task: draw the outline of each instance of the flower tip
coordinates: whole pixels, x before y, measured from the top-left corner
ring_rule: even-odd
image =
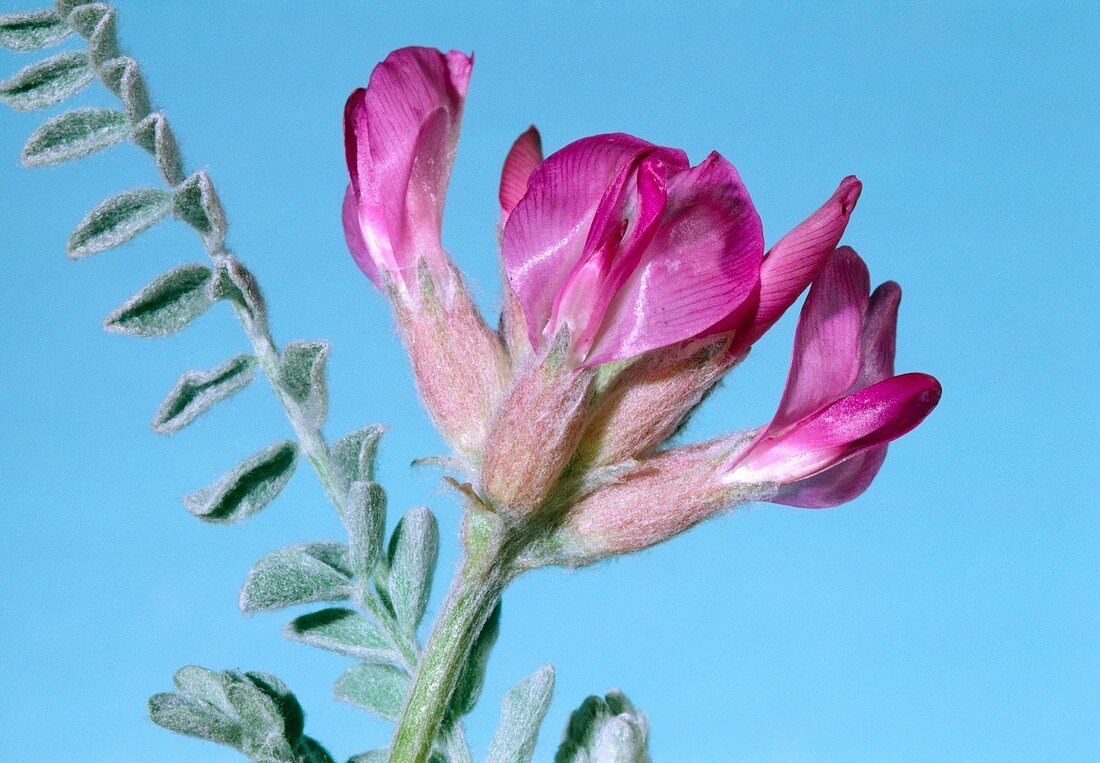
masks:
[[[841,205],[844,216],[850,216],[854,209],[862,191],[862,183],[855,175],[849,175],[842,180],[838,188],[837,195]]]
[[[473,51],[469,55],[457,50],[451,50],[445,56],[452,83],[462,98],[466,95],[474,61],[474,55]]]

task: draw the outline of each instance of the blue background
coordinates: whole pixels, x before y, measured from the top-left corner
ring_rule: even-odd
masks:
[[[487,748],[505,689],[547,661],[557,666],[558,686],[535,758],[549,761],[568,713],[585,695],[619,686],[649,714],[655,760],[1100,758],[1097,465],[1097,21],[1097,4],[694,4],[503,4],[157,3],[120,1],[122,43],[142,62],[155,99],[171,117],[190,169],[209,167],[231,217],[231,244],[264,285],[277,337],[332,340],[330,438],[372,421],[390,424],[380,462],[393,513],[424,502],[439,514],[445,539],[435,603],[455,560],[456,501],[439,487],[438,473],[409,469],[411,459],[443,451],[417,403],[385,303],[352,265],[337,215],[345,178],[340,120],[345,96],[391,48],[418,43],[478,53],[445,223],[445,241],[489,311],[498,306],[494,200],[500,162],[513,137],[535,121],[551,150],[584,135],[619,129],[686,150],[697,161],[716,148],[738,165],[773,241],[821,203],[845,174],[858,173],[866,188],[845,240],[866,257],[874,280],[897,279],[904,287],[897,367],[936,374],[946,394],[927,423],[895,445],[875,485],[849,507],[816,512],[764,505],[717,520],[650,552],[578,572],[538,571],[511,587],[482,703],[467,724],[478,758]],[[32,171],[18,167],[17,152],[42,115],[5,112],[0,118],[0,440],[3,620],[0,626],[0,757],[11,760],[237,760],[236,753],[158,730],[146,717],[145,702],[184,663],[274,671],[300,695],[308,730],[341,757],[386,744],[391,727],[330,699],[330,686],[349,661],[282,640],[283,613],[241,618],[235,596],[252,560],[285,544],[342,535],[313,475],[304,468],[266,512],[236,527],[209,527],[188,516],[179,498],[290,430],[263,381],[169,439],[152,435],[147,423],[179,373],[245,350],[244,338],[223,305],[182,334],[157,342],[103,334],[98,319],[168,266],[204,259],[193,234],[171,221],[121,249],[73,264],[62,253],[68,230],[104,195],[157,181],[150,161],[131,145],[74,164]],[[793,313],[764,340],[689,427],[688,440],[766,422],[778,401],[789,358]],[[2,52],[0,69],[11,73],[35,56]],[[97,84],[73,103],[111,103]]]

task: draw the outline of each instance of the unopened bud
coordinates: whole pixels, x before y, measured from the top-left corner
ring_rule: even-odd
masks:
[[[750,444],[753,433],[738,433],[696,445],[668,450],[643,460],[619,482],[601,488],[571,508],[557,534],[561,557],[556,562],[572,566],[588,564],[603,558],[638,551],[665,541],[722,511],[750,501],[763,499],[771,488],[728,484],[722,482],[721,464]]]
[[[592,466],[607,465],[638,457],[654,449],[675,433],[694,409],[722,377],[744,357],[729,355],[730,337],[724,336],[720,338],[680,344],[646,354],[621,371],[596,399],[578,449],[578,462]]]
[[[482,487],[484,494],[499,512],[514,515],[528,515],[544,503],[573,455],[581,434],[595,372],[591,369],[578,369],[568,363],[565,350],[568,346],[568,333],[564,331],[547,351],[531,356],[515,376],[491,423],[482,463]]]

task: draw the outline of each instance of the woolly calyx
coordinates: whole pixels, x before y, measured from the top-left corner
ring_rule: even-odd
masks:
[[[592,369],[576,368],[569,363],[566,355],[569,344],[568,331],[563,330],[548,349],[530,357],[518,371],[491,423],[481,470],[481,487],[484,495],[497,511],[510,516],[529,516],[546,502],[573,455],[582,432],[595,374]]]
[[[674,434],[717,382],[743,358],[744,354],[736,356],[729,354],[730,338],[721,337],[678,345],[646,354],[619,372],[595,400],[578,449],[578,462],[593,467],[618,463],[650,452]]]
[[[421,297],[415,304],[394,300],[395,313],[400,333],[408,351],[419,393],[437,429],[451,448],[471,466],[480,461],[491,417],[508,384],[509,364],[499,338],[485,323],[469,295],[458,272],[451,266],[450,275],[456,286],[447,305],[437,298],[433,281],[427,277],[427,268],[422,266]]]
[[[589,494],[569,509],[555,534],[553,556],[542,561],[575,567],[590,564],[605,558],[639,551],[665,541],[724,511],[749,502],[767,499],[776,489],[771,485],[734,486],[722,483],[720,468],[724,461],[744,449],[751,440],[753,433],[737,433],[699,444],[665,451],[640,461],[618,479]]]

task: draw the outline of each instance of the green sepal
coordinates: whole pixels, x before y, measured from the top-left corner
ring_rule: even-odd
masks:
[[[400,658],[391,642],[375,622],[349,608],[328,608],[295,618],[283,629],[284,636],[290,640],[328,650],[366,662],[400,665]]]
[[[0,82],[0,97],[12,108],[22,111],[38,110],[62,102],[87,86],[95,77],[86,53],[78,50],[58,54],[26,67],[8,79]]]
[[[284,548],[260,559],[250,570],[239,596],[239,609],[246,614],[275,610],[291,605],[321,601],[338,601],[347,599],[352,595],[351,572],[347,567],[346,546],[337,543],[317,542]]]
[[[438,523],[431,511],[425,507],[415,507],[407,512],[399,522],[391,537],[388,552],[389,571],[387,591],[398,622],[410,635],[414,634],[424,615],[430,594],[438,553]]]
[[[105,108],[93,107],[78,109],[61,114],[47,121],[33,132],[22,150],[21,159],[24,166],[35,167],[52,165],[76,159],[120,143],[128,137],[130,128],[124,112]]]
[[[330,346],[326,341],[291,341],[284,349],[280,360],[279,373],[283,386],[298,405],[304,421],[310,426],[316,428],[322,426],[327,416],[328,398],[325,376],[325,368]]]
[[[492,740],[489,754],[487,759],[488,763],[528,763],[532,758],[541,725],[549,706],[554,686],[554,670],[548,664],[507,691],[502,701],[500,722]]]
[[[409,676],[403,671],[391,665],[375,663],[357,665],[349,669],[339,678],[334,687],[334,697],[338,700],[354,705],[389,720],[397,720],[409,689]]]
[[[207,288],[213,273],[209,267],[199,264],[188,264],[176,268],[160,276],[107,316],[104,320],[104,327],[108,332],[119,333],[142,337],[157,337],[169,335],[182,329],[206,311],[212,303]]]
[[[266,311],[265,304],[254,275],[238,260],[231,255],[218,255],[216,261],[214,276],[209,286],[211,297],[216,300],[227,299],[232,301],[237,307],[242,319],[250,332],[266,325]]]
[[[100,75],[106,87],[122,100],[127,117],[131,124],[136,124],[150,114],[151,104],[146,84],[137,61],[127,56],[116,56],[100,64]]]
[[[358,481],[373,481],[378,445],[381,437],[387,429],[381,425],[371,425],[347,434],[336,442],[331,449],[333,462],[343,485],[347,487]]]
[[[129,190],[106,199],[89,212],[70,236],[67,243],[67,252],[71,258],[78,259],[119,246],[152,227],[168,214],[171,203],[171,194],[161,189],[151,187]]]
[[[180,152],[172,130],[163,114],[157,112],[148,115],[134,126],[132,137],[134,143],[152,155],[163,179],[170,186],[176,186],[184,181]]]
[[[260,511],[280,492],[293,473],[297,458],[297,444],[291,441],[285,440],[270,445],[252,456],[224,475],[211,485],[185,496],[184,502],[189,511],[204,521],[225,524],[239,521]]]
[[[188,178],[175,191],[173,202],[173,215],[196,230],[201,236],[208,251],[215,252],[221,249],[226,234],[227,224],[226,217],[211,180],[205,171],[199,171]]]
[[[178,431],[200,415],[246,386],[255,378],[256,359],[247,353],[233,357],[211,370],[190,370],[183,373],[158,410],[152,421],[152,429],[159,434],[166,434]]]
[[[383,552],[387,499],[385,491],[378,483],[359,481],[351,485],[341,514],[350,539],[350,550],[349,557],[350,565],[356,576],[364,583],[370,580]]]
[[[0,15],[0,45],[11,50],[22,52],[37,50],[53,46],[68,38],[73,32],[54,9],[42,9],[31,11],[9,13]]]

